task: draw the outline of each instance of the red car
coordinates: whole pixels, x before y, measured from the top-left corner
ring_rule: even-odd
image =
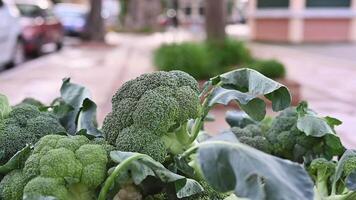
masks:
[[[31,56],[35,55],[40,55],[43,53],[52,49],[55,50],[61,50],[63,43],[64,32],[62,26],[58,19],[53,14],[49,3],[43,3],[46,1],[33,1],[36,3],[29,3],[29,1],[18,2],[17,0],[16,5],[21,15],[21,19],[20,21],[23,29],[22,32],[22,37],[24,41],[25,49],[26,54]]]

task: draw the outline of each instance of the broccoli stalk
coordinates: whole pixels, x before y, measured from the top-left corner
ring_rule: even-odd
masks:
[[[141,158],[151,159],[153,159],[144,154],[137,153],[133,155],[126,159],[114,168],[113,172],[111,174],[106,180],[100,191],[99,195],[98,200],[106,200],[107,195],[111,187],[115,181],[115,180],[120,174],[122,172],[129,167],[132,162],[136,160],[143,159]]]
[[[316,189],[316,194],[321,197],[325,197],[329,195],[329,188],[328,188],[330,181],[330,177],[334,174],[336,166],[334,162],[326,160],[325,158],[318,158],[314,160],[313,160],[309,167],[309,171],[314,180]]]

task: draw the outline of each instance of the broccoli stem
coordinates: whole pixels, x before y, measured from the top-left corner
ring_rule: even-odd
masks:
[[[329,194],[327,186],[327,181],[325,180],[319,180],[315,183],[316,185],[317,191],[319,195],[319,196],[324,197],[328,196]]]
[[[115,181],[116,177],[120,175],[121,171],[125,170],[131,163],[133,161],[145,158],[150,159],[151,159],[148,155],[137,153],[135,153],[135,154],[126,159],[118,165],[115,168],[112,173],[106,180],[99,194],[98,200],[106,200],[107,193],[108,193],[111,187]]]
[[[204,123],[204,120],[207,115],[212,107],[208,105],[208,104],[211,98],[212,93],[210,90],[210,92],[206,98],[204,100],[202,106],[200,117],[198,117],[195,121],[193,126],[192,129],[190,136],[189,142],[190,144],[194,142],[198,135]]]

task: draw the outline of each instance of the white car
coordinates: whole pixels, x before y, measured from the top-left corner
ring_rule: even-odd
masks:
[[[23,43],[21,39],[21,26],[19,20],[19,14],[17,9],[11,4],[7,4],[4,0],[0,0],[0,59],[0,68],[6,67],[10,67],[22,63],[25,59],[25,52]]]

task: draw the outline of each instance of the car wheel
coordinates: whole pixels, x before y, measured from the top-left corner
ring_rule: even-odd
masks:
[[[6,67],[7,68],[11,68],[24,62],[26,58],[25,53],[24,45],[22,41],[20,40],[18,40],[15,47],[13,51],[12,58],[10,62]]]

